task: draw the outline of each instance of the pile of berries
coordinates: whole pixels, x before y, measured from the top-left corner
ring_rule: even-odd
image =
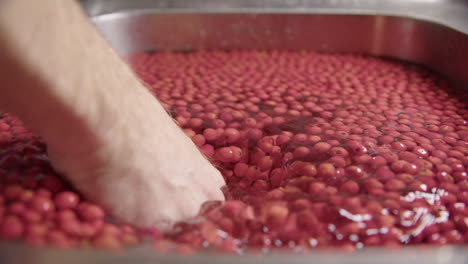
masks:
[[[350,251],[373,246],[396,247],[407,244],[462,244],[468,242],[468,97],[462,89],[456,89],[441,77],[417,66],[363,55],[275,51],[202,51],[187,53],[138,53],[129,60],[135,71],[162,103],[168,112],[208,159],[221,171],[227,183],[226,202],[210,201],[203,206],[198,217],[176,224],[172,230],[164,234],[153,228],[139,230],[128,225],[113,223],[99,205],[88,202],[81,197],[53,171],[47,158],[45,144],[25,128],[19,120],[8,114],[2,114],[0,121],[0,238],[12,240],[22,239],[31,246],[88,247],[116,250],[150,241],[155,249],[164,252],[173,250],[181,254],[191,254],[205,248],[237,253],[252,249],[261,249],[263,253],[276,248],[288,248],[295,251],[306,251],[312,248],[332,247]]]

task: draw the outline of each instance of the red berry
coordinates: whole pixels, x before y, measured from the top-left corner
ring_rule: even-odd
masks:
[[[55,195],[54,201],[57,208],[62,209],[71,209],[75,208],[78,204],[80,199],[79,200],[79,196],[75,193],[69,191],[65,191],[59,193]]]
[[[29,205],[30,207],[38,212],[43,213],[47,213],[52,212],[55,210],[55,206],[53,202],[53,201],[48,198],[41,196],[35,195],[37,196],[33,197],[29,203]]]
[[[0,235],[2,238],[12,240],[21,238],[23,234],[24,230],[24,226],[19,217],[11,215],[6,215],[3,219],[0,224]]]
[[[99,220],[103,219],[105,214],[104,213],[103,209],[96,205],[88,203],[80,203],[77,208],[78,213],[80,217],[84,220],[88,221]]]

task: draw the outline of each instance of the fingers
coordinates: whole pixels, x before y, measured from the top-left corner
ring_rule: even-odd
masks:
[[[184,134],[180,132],[181,138],[175,136],[167,139],[167,145],[161,145],[160,141],[148,139],[134,141],[131,136],[125,140],[115,140],[121,144],[104,145],[99,152],[98,158],[91,159],[94,165],[93,167],[86,166],[85,160],[89,160],[89,155],[72,159],[67,158],[66,164],[61,166],[66,174],[83,194],[90,199],[104,206],[116,219],[133,224],[139,227],[155,226],[164,230],[170,228],[173,223],[196,216],[204,202],[211,200],[224,200],[224,196],[221,190],[225,183],[221,173],[216,169],[203,157],[192,143]],[[54,156],[55,165],[63,163],[62,156]],[[164,155],[154,150],[164,149]],[[181,141],[185,141],[185,144],[174,144]]]
[[[225,199],[224,192],[223,194],[222,189],[225,185],[225,182],[221,173],[210,164],[209,166],[211,166],[213,170],[209,173],[210,177],[208,177],[209,181],[206,181],[203,187],[204,192],[206,193],[207,199],[208,200],[215,200],[224,201]]]

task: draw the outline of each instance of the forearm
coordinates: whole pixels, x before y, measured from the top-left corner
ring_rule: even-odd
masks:
[[[118,218],[141,226],[171,222],[195,215],[201,203],[209,199],[224,199],[220,189],[224,182],[219,172],[203,157],[189,138],[185,136],[166,113],[162,107],[107,44],[82,13],[78,5],[71,0],[0,0],[0,103],[0,107],[17,115],[38,134],[46,140],[50,159],[56,170],[64,174],[86,197],[99,203],[111,211]]]
[[[95,30],[74,1],[62,0],[37,1],[32,0],[7,0],[0,3],[0,82],[2,83],[0,103],[0,107],[19,115],[25,122],[48,141],[49,147],[57,151],[64,148],[63,143],[70,144],[66,148],[77,153],[91,152],[105,142],[108,138],[103,132],[100,139],[88,128],[99,129],[103,131],[121,130],[125,128],[122,122],[143,113],[135,113],[135,108],[128,109],[127,105],[145,105],[143,101],[148,100],[147,91],[138,82],[128,67],[121,67],[120,59]],[[151,115],[159,115],[162,121],[167,120],[166,114],[158,104],[151,104],[152,109],[141,109],[141,111],[152,111]],[[28,19],[28,23],[23,22],[24,18]]]

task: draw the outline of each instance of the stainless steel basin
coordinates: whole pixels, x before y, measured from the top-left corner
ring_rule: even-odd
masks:
[[[464,0],[291,0],[284,1],[214,0],[205,1],[199,0],[184,1],[178,0],[164,1],[86,0],[84,5],[95,23],[115,48],[122,54],[134,51],[151,50],[234,49],[283,49],[365,53],[380,56],[387,56],[422,64],[443,74],[464,87],[468,87],[468,74],[465,64],[468,58],[468,1]]]
[[[122,56],[135,51],[166,50],[229,49],[279,49],[339,52],[355,52],[390,57],[422,64],[446,76],[462,88],[468,90],[468,1],[464,0],[269,0],[256,1],[242,0],[189,0],[83,0],[83,5],[94,23]],[[468,263],[468,247],[451,246],[434,248],[408,247],[395,251],[373,248],[365,249],[353,254],[345,254],[331,250],[323,251],[314,251],[306,255],[296,255],[289,253],[277,253],[265,257],[224,255],[205,252],[190,258],[172,255],[160,255],[144,247],[132,250],[122,255],[93,251],[65,251],[50,249],[34,249],[12,244],[1,244],[0,249],[0,263],[71,263],[212,263],[409,263],[444,263],[457,264]]]

